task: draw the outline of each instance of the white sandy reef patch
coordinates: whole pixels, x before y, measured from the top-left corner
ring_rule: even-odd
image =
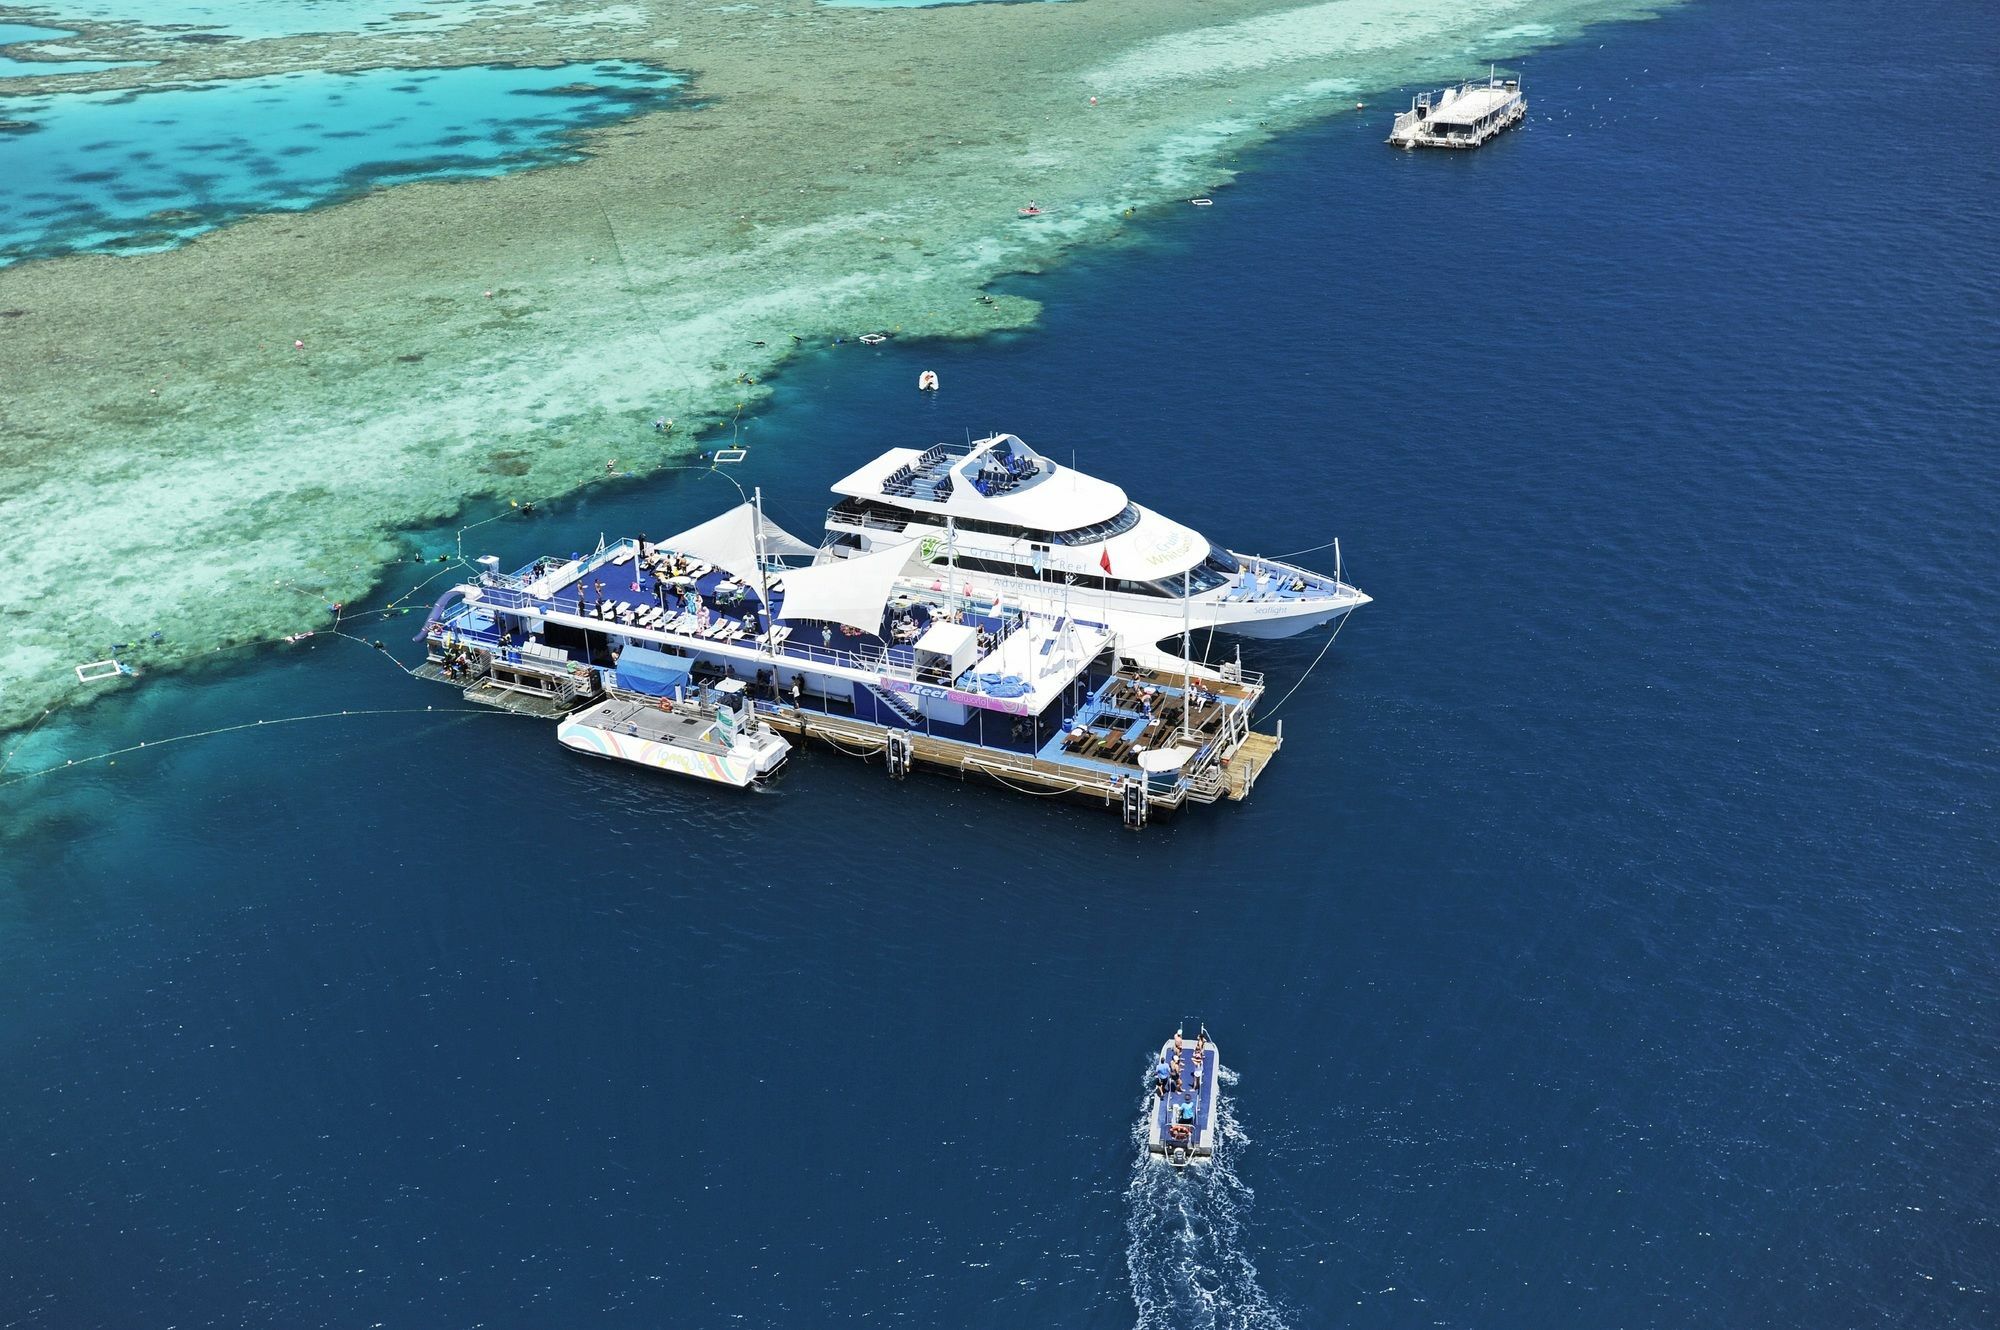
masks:
[[[537,499],[592,481],[610,457],[660,459],[653,416],[712,421],[735,409],[793,348],[876,328],[954,338],[1032,322],[1031,302],[972,299],[996,275],[1046,266],[1068,247],[1113,235],[1133,209],[1222,184],[1238,152],[1288,125],[1350,105],[1354,91],[1461,74],[1638,8],[1589,0],[1121,0],[858,10],[783,0],[742,7],[698,3],[566,4],[451,9],[451,41],[426,44],[391,30],[192,44],[141,26],[68,22],[77,55],[157,64],[23,81],[27,92],[134,87],[307,68],[670,58],[700,108],[663,111],[588,134],[588,160],[483,181],[396,186],[320,211],[253,218],[163,254],[36,261],[0,271],[0,519],[11,574],[0,583],[0,726],[20,723],[76,692],[71,666],[158,629],[162,662],[320,625],[325,602],[361,596],[398,550],[396,535],[482,498]],[[1028,197],[1056,206],[1032,224],[1014,214]]]

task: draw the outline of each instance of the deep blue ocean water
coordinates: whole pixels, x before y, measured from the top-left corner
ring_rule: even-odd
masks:
[[[647,64],[612,60],[559,66],[465,66],[431,69],[376,68],[343,72],[300,72],[140,91],[0,97],[0,116],[32,128],[0,135],[0,168],[10,185],[0,196],[0,263],[71,252],[158,250],[255,213],[307,209],[406,181],[486,176],[577,156],[574,131],[660,108],[673,101],[683,78]]]
[[[774,515],[811,531],[829,481],[885,446],[1006,427],[1234,545],[1281,553],[1340,536],[1351,577],[1376,597],[1282,712],[1287,746],[1252,800],[1130,835],[1108,814],[804,752],[780,787],[755,798],[638,779],[566,756],[535,721],[420,714],[303,723],[139,753],[0,791],[0,1326],[1143,1325],[1984,1327],[2000,1322],[1996,662],[2000,264],[1994,130],[1913,135],[1941,98],[1994,82],[1995,44],[1979,6],[1766,3],[1690,6],[1532,59],[1533,125],[1472,156],[1401,156],[1383,146],[1384,114],[1343,118],[1257,154],[1212,207],[1144,218],[1137,243],[1018,285],[1049,303],[1042,330],[984,345],[841,347],[799,361],[746,437]],[[39,737],[29,754],[85,753],[238,720],[455,702],[354,644],[324,637],[246,670],[156,681]],[[1240,1137],[1223,1174],[1181,1184],[1132,1168],[1146,1051],[1179,1019],[1204,1018],[1223,1043]],[[601,491],[482,527],[468,539],[519,561],[630,529],[675,530],[734,498],[721,481],[678,477]],[[1283,690],[1320,649],[1310,638],[1252,652]]]

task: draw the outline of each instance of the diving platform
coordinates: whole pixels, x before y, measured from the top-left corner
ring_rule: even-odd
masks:
[[[910,563],[906,551],[816,555],[811,564],[784,563],[751,544],[781,543],[782,533],[758,532],[761,515],[747,506],[661,545],[634,539],[501,575],[496,558],[482,559],[483,576],[438,598],[421,634],[428,655],[417,676],[456,686],[472,702],[559,721],[573,738],[589,709],[630,703],[666,711],[715,693],[735,694],[771,730],[881,761],[894,779],[923,770],[1117,807],[1129,827],[1190,805],[1247,798],[1282,739],[1251,728],[1263,680],[1235,663],[1216,667],[1179,660],[1145,644],[1128,653],[1114,629],[1062,604],[1024,606]]]

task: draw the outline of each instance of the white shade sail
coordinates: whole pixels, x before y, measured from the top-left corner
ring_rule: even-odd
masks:
[[[918,543],[911,541],[863,555],[827,561],[787,572],[779,618],[786,621],[809,620],[849,625],[867,633],[880,633],[886,603]]]
[[[814,557],[819,552],[817,548],[794,536],[779,526],[766,515],[761,517],[764,552],[767,558],[780,556],[803,557]]]
[[[751,586],[758,585],[760,574],[757,556],[758,515],[755,506],[746,502],[704,523],[665,540],[647,543],[718,566]],[[765,556],[811,556],[817,551],[765,518],[761,526]]]

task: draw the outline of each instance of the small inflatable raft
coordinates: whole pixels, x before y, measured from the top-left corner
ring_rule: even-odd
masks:
[[[920,391],[937,391],[939,387],[938,375],[934,371],[926,370],[920,374],[918,386]]]

